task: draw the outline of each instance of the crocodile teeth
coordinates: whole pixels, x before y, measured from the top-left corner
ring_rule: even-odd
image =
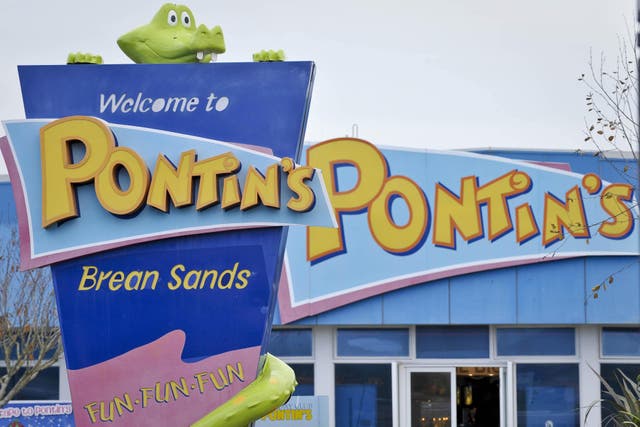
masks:
[[[211,62],[216,62],[217,60],[217,55],[216,53],[212,53]]]
[[[196,59],[197,57],[198,61],[202,61],[204,58],[204,52],[197,52],[196,55]]]

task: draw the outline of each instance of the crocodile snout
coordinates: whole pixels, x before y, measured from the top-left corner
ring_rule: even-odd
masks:
[[[220,26],[216,26],[209,30],[205,25],[201,24],[196,30],[193,45],[194,50],[206,53],[224,53],[226,49],[223,32]]]

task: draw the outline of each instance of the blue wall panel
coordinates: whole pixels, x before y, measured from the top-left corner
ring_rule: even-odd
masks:
[[[517,268],[517,324],[576,324],[585,322],[584,259],[571,259],[559,261],[547,262]]]
[[[444,279],[399,290],[383,295],[383,318],[385,324],[448,324],[450,320],[449,305],[449,283],[448,279]]]
[[[332,325],[348,324],[357,325],[377,325],[382,324],[382,296],[377,296],[361,301],[321,314],[317,316],[317,324],[321,325],[325,324]]]
[[[636,324],[640,323],[640,288],[638,284],[640,277],[639,259],[635,257],[607,257],[597,258],[593,257],[587,260],[586,277],[585,285],[587,294],[591,296],[591,287],[601,283],[606,283],[608,289],[600,288],[598,299],[587,298],[587,323],[607,323]],[[614,280],[609,284],[609,277]]]
[[[311,326],[317,324],[317,320],[315,316],[311,316],[306,318],[304,318],[290,323],[287,325],[300,325]],[[281,325],[282,323],[279,310],[279,306],[277,303],[274,312],[273,320],[272,325]]]
[[[510,268],[455,277],[450,280],[451,310],[451,324],[512,324],[516,322],[516,308],[517,304],[516,293],[516,269]]]
[[[558,151],[525,150],[484,149],[471,151],[478,153],[527,161],[544,162],[552,162],[565,163],[570,165],[571,171],[579,173],[595,173],[605,180],[612,182],[627,182],[635,176],[637,177],[637,166],[633,166],[633,162],[612,156],[605,158],[594,156],[594,152]],[[635,169],[631,169],[624,173],[624,165]]]

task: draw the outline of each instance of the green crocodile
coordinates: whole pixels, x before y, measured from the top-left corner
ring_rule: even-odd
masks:
[[[208,63],[216,59],[217,55],[226,52],[226,47],[223,32],[220,26],[216,26],[210,29],[202,24],[197,26],[192,12],[187,6],[168,3],[163,5],[148,24],[139,27],[123,35],[117,40],[117,44],[126,55],[136,63],[152,64],[157,63],[193,63],[197,62]],[[83,53],[70,53],[67,59],[67,64],[90,63],[99,64],[103,62],[101,56]],[[253,54],[253,60],[260,62],[284,61],[284,54],[282,50],[264,50]]]

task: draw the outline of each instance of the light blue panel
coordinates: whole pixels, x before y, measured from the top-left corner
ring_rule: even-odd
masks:
[[[402,328],[338,328],[337,333],[337,356],[386,357],[405,357],[409,356],[409,327]]]
[[[383,296],[383,323],[387,325],[426,324],[448,324],[450,320],[449,313],[449,280],[446,279],[414,286],[388,293]]]
[[[639,283],[640,273],[638,257],[594,257],[586,259],[586,292],[590,296],[592,287],[603,282],[607,284],[607,289],[600,288],[598,299],[587,298],[587,322],[603,324],[640,324],[640,288]],[[613,277],[613,281],[609,284],[609,277]]]
[[[286,325],[316,325],[316,316],[311,316],[291,322]],[[272,325],[275,326],[282,325],[279,309],[279,305],[277,303],[275,308],[274,313]]]
[[[605,356],[630,356],[635,357],[640,356],[640,328],[618,327],[607,327],[602,328],[601,339],[602,354]]]
[[[517,324],[579,324],[585,322],[584,263],[583,259],[572,259],[568,260],[546,262],[517,268]]]
[[[374,297],[326,312],[317,316],[317,325],[373,325],[382,324],[382,296]]]
[[[516,268],[505,268],[507,269],[471,274],[457,277],[450,279],[451,311],[451,324],[511,324],[516,322]]]

